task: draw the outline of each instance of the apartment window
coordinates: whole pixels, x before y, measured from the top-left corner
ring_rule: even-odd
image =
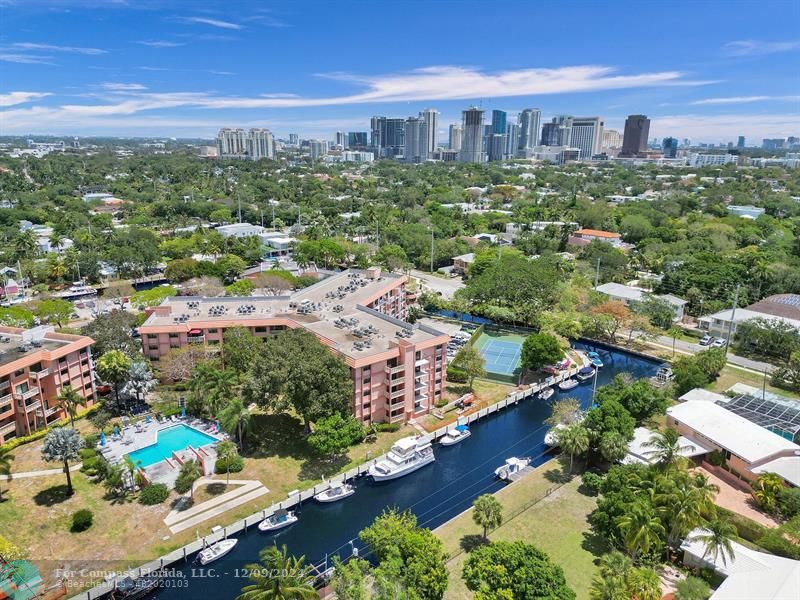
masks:
[[[208,331],[209,334],[214,334],[218,332],[218,329],[216,328],[209,328]]]
[[[371,403],[369,402],[362,404],[362,410],[367,411],[369,411],[371,407]]]
[[[29,389],[29,386],[27,382],[24,382],[24,383],[17,385],[15,389],[17,394],[22,394],[26,393]]]
[[[147,338],[150,340],[157,340],[158,338],[158,334],[153,334],[151,333],[147,335]]]
[[[69,376],[68,375],[68,369],[64,369],[60,371],[60,376],[65,377]]]
[[[153,344],[149,345],[149,350],[154,351],[156,351],[160,348],[159,347],[158,345],[151,345]]]
[[[16,378],[17,377],[24,375],[25,371],[24,369],[17,369],[14,374]]]
[[[255,328],[255,332],[258,333],[266,333],[268,328],[265,326],[256,326]]]
[[[421,351],[417,351],[415,355],[415,360],[421,360],[422,356],[422,355]]]
[[[169,334],[169,338],[172,339],[178,338],[179,336],[180,335],[176,332],[170,332]]]
[[[66,357],[62,357],[59,359],[59,363],[61,364],[66,363],[67,360]]]
[[[42,368],[41,362],[39,362],[31,366],[30,367],[30,371],[33,372],[37,372],[43,369]]]
[[[370,385],[371,381],[371,378],[367,378],[362,381],[362,385],[366,386]]]
[[[371,394],[371,389],[368,388],[363,390],[363,396],[370,396]]]
[[[90,376],[90,372],[88,371],[86,371],[82,374],[84,378],[89,378]]]
[[[91,382],[87,382],[84,386],[85,389],[90,389],[91,387]]]

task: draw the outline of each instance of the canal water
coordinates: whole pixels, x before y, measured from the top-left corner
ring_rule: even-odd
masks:
[[[564,397],[577,397],[585,409],[591,404],[592,384],[590,380],[567,392],[558,392],[547,402],[530,398],[472,424],[470,438],[452,447],[435,447],[436,462],[397,480],[376,484],[367,476],[356,480],[357,494],[339,502],[325,505],[310,501],[298,508],[299,522],[276,534],[261,534],[255,526],[240,536],[236,548],[226,557],[207,566],[214,571],[204,571],[190,559],[188,564],[175,564],[176,576],[164,580],[164,587],[151,597],[162,599],[226,600],[236,598],[248,582],[244,566],[258,560],[259,551],[274,543],[287,546],[291,555],[304,555],[307,561],[316,564],[337,553],[346,556],[352,552],[351,539],[358,546],[363,556],[366,552],[357,534],[388,506],[409,509],[416,514],[420,526],[435,528],[467,509],[478,495],[496,491],[505,485],[493,477],[494,470],[510,456],[533,457],[537,466],[550,458],[543,441],[547,428],[543,423],[551,411],[550,403]],[[598,374],[597,386],[608,383],[615,374],[626,372],[637,378],[653,376],[661,363],[603,347],[591,347],[578,343],[575,348],[598,350],[605,364]]]

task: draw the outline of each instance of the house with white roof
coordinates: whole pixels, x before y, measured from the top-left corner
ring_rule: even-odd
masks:
[[[609,282],[596,287],[596,291],[605,294],[612,300],[617,300],[622,302],[629,306],[635,302],[639,302],[645,299],[650,292],[643,288],[635,286],[630,286],[612,282]],[[673,307],[674,314],[673,321],[680,321],[683,319],[685,306],[688,302],[676,296],[669,294],[653,296],[666,301]]]
[[[751,549],[735,541],[731,541],[733,556],[709,553],[702,537],[707,531],[699,528],[690,532],[681,546],[684,553],[684,563],[691,567],[712,569],[716,574],[725,578],[712,594],[709,600],[796,600],[800,595],[800,562]]]
[[[757,318],[781,322],[794,328],[800,330],[800,294],[777,294],[763,299],[745,308],[728,309],[698,318],[698,325],[701,330],[706,331],[713,335],[727,337],[729,326],[733,336],[739,323]]]
[[[653,464],[658,460],[654,453],[654,449],[648,445],[656,433],[644,427],[639,427],[634,430],[634,436],[628,445],[628,453],[622,461],[625,464]],[[709,453],[711,450],[696,440],[692,440],[681,435],[678,440],[679,451],[679,455],[685,458],[691,458]]]

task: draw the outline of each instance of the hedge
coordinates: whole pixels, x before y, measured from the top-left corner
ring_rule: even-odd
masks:
[[[41,439],[46,436],[51,429],[61,427],[68,424],[67,420],[54,424],[47,428],[42,429],[25,436],[13,438],[12,440],[0,446],[3,450],[12,450],[27,443]],[[89,408],[77,413],[75,419],[76,420],[86,417],[100,409],[100,404],[98,403]]]
[[[464,371],[452,366],[448,365],[447,370],[447,380],[456,383],[467,383],[468,379],[467,375]]]
[[[146,506],[161,504],[169,495],[169,490],[165,484],[159,483],[146,485],[141,491],[138,498],[139,503]]]
[[[401,426],[399,423],[378,423],[376,426],[377,431],[382,432],[395,432],[399,430]]]

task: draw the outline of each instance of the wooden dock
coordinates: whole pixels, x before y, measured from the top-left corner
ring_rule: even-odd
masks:
[[[529,473],[535,470],[533,466],[528,466],[511,474],[509,474],[506,472],[502,478],[505,481],[512,483],[517,481]]]

